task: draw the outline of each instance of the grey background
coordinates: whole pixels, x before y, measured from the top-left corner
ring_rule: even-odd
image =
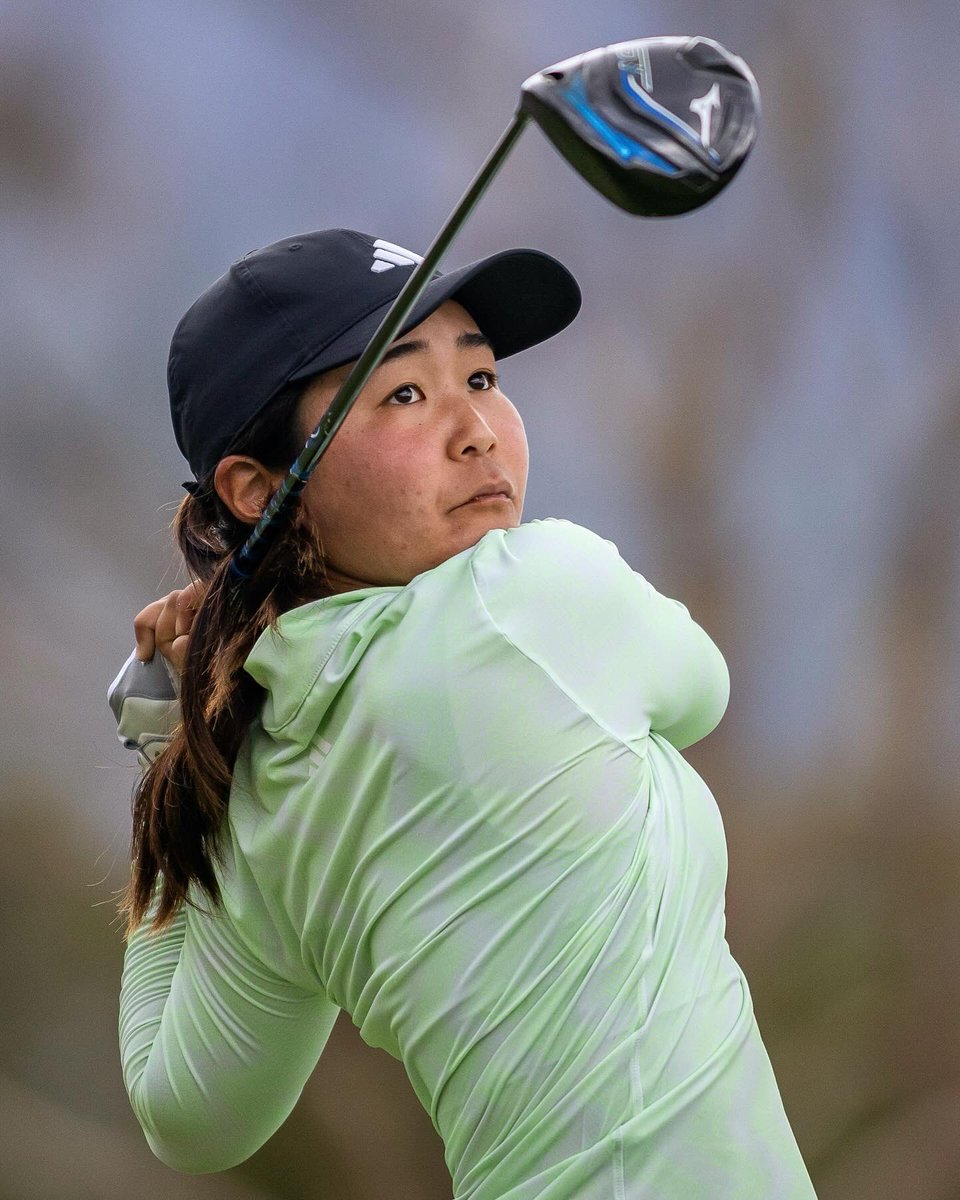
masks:
[[[0,708],[5,976],[0,1062],[0,1126],[9,1129],[7,1197],[70,1195],[115,1196],[149,1177],[176,1195],[216,1195],[222,1181],[178,1178],[151,1160],[122,1096],[113,1028],[121,948],[110,905],[125,872],[133,768],[116,742],[104,690],[130,649],[133,613],[178,581],[167,527],[187,473],[168,426],[164,374],[168,338],[184,309],[236,256],[281,236],[327,226],[353,226],[422,252],[508,120],[523,77],[573,52],[639,35],[704,32],[743,55],[757,73],[765,103],[759,145],[735,185],[702,212],[660,223],[627,217],[590,191],[531,128],[444,262],[453,266],[510,245],[536,245],[567,262],[584,288],[582,316],[558,338],[501,364],[504,385],[526,420],[533,461],[525,516],[564,516],[601,532],[662,591],[682,599],[720,645],[732,670],[732,704],[720,729],[690,755],[717,795],[730,840],[729,940],[747,972],[789,1114],[822,1196],[960,1197],[955,1130],[960,1108],[957,731],[960,672],[958,477],[960,94],[955,83],[960,14],[947,2],[671,3],[421,0],[388,5],[200,0],[7,1],[0,4],[0,554],[5,704]],[[281,1135],[222,1194],[443,1196],[442,1158],[398,1072],[338,1025],[339,1082],[313,1081],[293,1122],[307,1166],[299,1183]]]

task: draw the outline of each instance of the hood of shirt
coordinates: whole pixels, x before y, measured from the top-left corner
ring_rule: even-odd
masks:
[[[267,628],[255,644],[243,668],[267,692],[260,720],[267,733],[306,744],[363,656],[371,640],[399,620],[407,606],[406,587],[371,587],[317,600],[284,613],[275,628]]]

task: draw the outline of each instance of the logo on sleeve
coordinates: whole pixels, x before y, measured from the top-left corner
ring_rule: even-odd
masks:
[[[308,758],[311,765],[315,767],[319,767],[323,765],[325,759],[332,749],[332,743],[318,735],[312,743],[309,750]]]
[[[397,266],[414,266],[424,261],[422,256],[390,242],[378,238],[374,242],[374,259],[370,272],[378,273],[392,269]]]

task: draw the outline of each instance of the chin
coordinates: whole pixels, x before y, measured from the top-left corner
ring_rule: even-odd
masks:
[[[485,511],[480,508],[468,511],[465,515],[467,519],[459,521],[456,528],[450,531],[445,543],[426,559],[417,564],[415,569],[410,569],[408,582],[418,574],[434,568],[451,558],[474,546],[487,533],[496,529],[509,529],[520,525],[519,517],[510,507],[509,511]]]
[[[461,532],[463,537],[472,539],[463,545],[472,545],[487,532],[496,529],[511,529],[520,524],[519,519],[512,505],[503,505],[465,509],[465,519]]]
[[[520,522],[515,516],[506,514],[483,513],[478,515],[478,519],[472,520],[467,528],[463,529],[455,541],[457,548],[451,552],[456,553],[473,546],[487,533],[498,529],[505,530],[516,527]]]

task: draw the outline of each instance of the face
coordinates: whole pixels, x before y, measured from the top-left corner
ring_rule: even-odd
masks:
[[[520,523],[528,469],[528,451],[524,427],[517,411],[498,386],[493,351],[464,307],[449,300],[417,327],[396,341],[367,383],[311,477],[302,497],[303,508],[319,532],[331,583],[337,592],[372,585],[402,584],[475,544],[488,530],[512,528]],[[353,364],[323,374],[306,392],[299,413],[304,439],[317,424]]]

